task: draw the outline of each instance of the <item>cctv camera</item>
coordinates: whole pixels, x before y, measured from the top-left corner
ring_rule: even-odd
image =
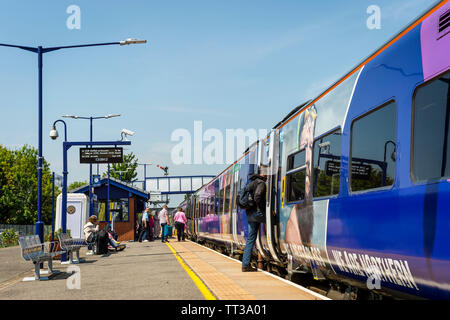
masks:
[[[136,133],[132,131],[131,130],[123,129],[122,129],[121,133],[123,133],[123,134],[132,136]]]
[[[59,136],[57,131],[55,127],[53,126],[52,130],[50,132],[50,138],[54,140],[56,140],[58,137]]]

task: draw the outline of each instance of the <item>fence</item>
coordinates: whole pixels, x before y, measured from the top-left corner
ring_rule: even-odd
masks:
[[[10,229],[12,229],[16,230],[19,234],[19,236],[23,236],[36,234],[35,233],[35,225],[16,225],[0,224],[0,230],[2,231]],[[51,232],[51,225],[44,225],[44,234],[52,233]]]

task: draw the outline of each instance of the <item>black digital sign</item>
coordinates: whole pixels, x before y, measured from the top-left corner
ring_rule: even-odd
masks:
[[[80,148],[80,163],[94,164],[107,163],[123,163],[123,148]]]
[[[358,179],[367,180],[370,178],[371,170],[371,166],[353,162],[352,165],[352,177]],[[325,172],[327,176],[332,176],[336,174],[340,174],[340,162],[330,160],[326,162],[325,168]]]

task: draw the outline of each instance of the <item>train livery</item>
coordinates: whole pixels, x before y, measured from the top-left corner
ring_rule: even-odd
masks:
[[[266,205],[266,223],[262,225],[257,240],[256,249],[267,263],[285,269],[288,274],[311,273],[314,279],[343,284],[348,288],[364,289],[382,295],[405,298],[450,299],[450,11],[450,2],[442,1],[316,98],[298,107],[274,127],[266,138],[250,146],[243,156],[209,183],[203,186],[182,204],[188,217],[188,235],[196,240],[216,243],[231,252],[243,249],[247,234],[246,212],[236,206],[236,195],[247,183],[250,175],[264,170],[268,173]]]

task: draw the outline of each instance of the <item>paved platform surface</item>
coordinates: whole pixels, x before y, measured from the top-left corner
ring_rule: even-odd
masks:
[[[85,256],[86,249],[81,249],[81,257],[85,257],[85,262],[73,266],[63,265],[56,261],[53,268],[62,271],[47,281],[21,282],[24,276],[33,276],[33,264],[22,260],[19,253],[19,247],[0,249],[0,299],[5,300],[36,299],[89,300],[93,299],[146,300],[203,300],[207,299],[230,300],[316,300],[322,297],[265,272],[241,273],[241,263],[190,241],[179,242],[172,238],[167,245],[158,241],[142,243],[127,243],[127,248],[123,251],[103,256]],[[75,288],[79,282],[79,289]]]
[[[241,268],[241,262],[230,258],[190,241],[182,242],[173,241],[169,243],[175,250],[191,268],[202,280],[216,297],[220,300],[322,300],[325,298],[311,291],[296,285],[266,272],[259,271],[242,273]]]

